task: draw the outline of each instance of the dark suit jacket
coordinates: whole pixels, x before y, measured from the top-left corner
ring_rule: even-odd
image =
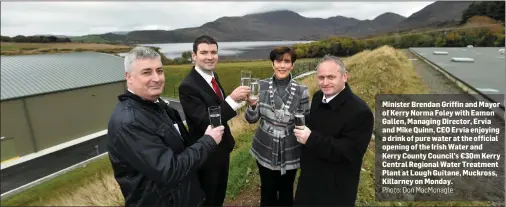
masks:
[[[366,103],[359,97],[352,93],[350,86],[346,83],[346,88],[327,104],[322,103],[323,94],[320,90],[313,95],[310,113],[306,121],[308,128],[312,131],[306,143],[302,148],[301,163],[301,173],[297,189],[295,201],[295,205],[313,206],[317,205],[336,206],[353,206],[356,199],[362,163],[363,158],[371,138],[372,134],[374,121],[372,112]]]
[[[225,159],[233,149],[235,145],[235,141],[231,133],[230,128],[226,122],[237,115],[237,114],[225,100],[220,101],[218,97],[210,86],[200,74],[196,70],[194,66],[189,74],[184,78],[179,87],[179,94],[180,102],[183,108],[189,130],[191,140],[189,141],[193,143],[199,138],[203,136],[208,125],[210,125],[209,117],[207,108],[211,106],[221,106],[221,113],[222,123],[225,128],[221,143],[218,146],[216,153],[213,154],[202,168],[215,167],[229,160]],[[214,72],[214,76],[217,81],[219,86],[223,93],[224,100],[227,96],[220,83],[218,75]]]

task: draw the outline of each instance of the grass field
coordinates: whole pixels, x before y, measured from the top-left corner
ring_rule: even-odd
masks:
[[[428,93],[414,69],[412,64],[403,53],[390,47],[382,47],[372,51],[365,51],[345,60],[349,73],[348,81],[354,93],[364,99],[374,111],[375,95],[380,94],[423,94]],[[60,178],[50,181],[22,194],[13,197],[2,203],[4,205],[123,205],[123,201],[117,186],[113,179],[110,165],[106,159],[89,166],[85,173],[64,175]],[[236,139],[237,146],[232,153],[226,202],[227,206],[251,205],[255,206],[259,204],[259,177],[255,162],[248,153],[251,145],[251,138],[257,124],[248,124],[244,119],[244,115],[242,111],[238,116],[229,121],[233,135]],[[491,204],[486,202],[376,202],[375,197],[375,184],[374,166],[375,162],[374,147],[375,142],[372,140],[364,158],[357,202],[357,206],[484,206]],[[269,62],[265,61],[242,63],[222,63],[218,69],[222,82],[227,81],[225,88],[232,88],[239,83],[239,71],[246,68],[251,69],[256,74],[268,76],[272,73]],[[183,74],[189,70],[189,66],[172,66],[166,68],[168,76],[175,74]],[[313,75],[301,81],[310,88],[311,95],[318,89]],[[176,84],[177,78],[171,81]]]
[[[133,47],[125,45],[100,44],[98,43],[23,43],[5,42],[1,42],[1,55],[23,55],[34,54],[57,53],[69,52],[88,51],[92,51],[108,53],[116,53],[127,52],[133,48]]]

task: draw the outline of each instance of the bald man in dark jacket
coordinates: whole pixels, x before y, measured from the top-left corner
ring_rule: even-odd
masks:
[[[346,83],[347,73],[342,62],[337,57],[327,56],[318,67],[317,76],[321,90],[315,93],[312,100],[310,113],[307,117],[307,126],[295,130],[297,140],[303,144],[301,159],[301,173],[296,191],[295,205],[310,206],[320,205],[331,206],[354,206],[356,200],[362,161],[372,135],[374,121],[372,113],[366,102],[352,92],[350,86]]]

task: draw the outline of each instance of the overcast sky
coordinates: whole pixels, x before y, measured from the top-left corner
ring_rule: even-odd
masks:
[[[168,30],[189,27],[197,27],[207,22],[213,21],[222,16],[241,16],[246,14],[283,9],[292,10],[306,17],[315,17],[326,18],[339,15],[356,18],[361,20],[372,19],[385,12],[393,12],[407,17],[435,1],[427,2],[319,2],[206,2],[195,2],[190,2],[1,2],[1,35],[7,36],[47,34],[64,35],[75,35],[98,34],[114,31],[123,31],[161,29]]]

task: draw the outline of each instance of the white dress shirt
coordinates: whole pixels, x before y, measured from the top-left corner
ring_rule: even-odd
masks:
[[[206,73],[201,69],[197,66],[195,64],[195,68],[198,73],[204,78],[214,92],[211,81],[214,76],[214,72],[210,75]],[[233,100],[230,96],[227,96],[225,100],[231,107],[234,111],[235,111],[243,105],[243,103],[238,103]],[[222,93],[222,98],[223,96],[223,92],[220,88],[220,92]]]
[[[338,93],[330,97],[326,98],[326,95],[323,96],[322,101],[324,103],[328,103],[340,93]],[[346,87],[343,87],[343,91],[344,89]]]

